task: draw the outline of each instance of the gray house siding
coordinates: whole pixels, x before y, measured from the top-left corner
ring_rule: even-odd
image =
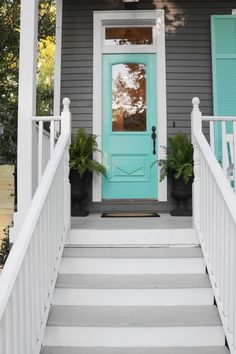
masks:
[[[167,83],[167,131],[169,137],[180,130],[190,135],[190,122],[191,102],[192,96],[198,96],[201,101],[201,108],[204,114],[212,114],[211,52],[210,29],[210,16],[216,14],[230,14],[232,9],[236,7],[235,1],[198,0],[140,0],[139,9],[164,9],[166,19],[166,61]],[[61,92],[63,97],[68,96],[71,100],[72,120],[72,135],[79,126],[85,128],[88,132],[92,132],[92,101],[93,83],[92,79],[93,61],[93,10],[119,10],[123,8],[122,1],[116,0],[64,0],[63,9],[62,63]],[[156,208],[161,211],[168,211],[172,206],[171,198],[168,198],[168,203],[153,202],[148,204],[136,203],[136,208],[152,210]],[[90,211],[117,209],[130,209],[130,203],[101,204],[91,203]]]

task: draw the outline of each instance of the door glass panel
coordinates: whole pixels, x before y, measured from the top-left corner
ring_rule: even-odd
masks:
[[[146,131],[146,65],[142,64],[131,63],[129,64],[116,64],[112,66],[112,131]]]
[[[122,45],[149,45],[153,44],[153,38],[152,27],[112,27],[110,27],[105,28],[105,45],[119,46]]]

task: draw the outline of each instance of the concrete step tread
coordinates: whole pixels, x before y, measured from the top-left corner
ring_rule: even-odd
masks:
[[[110,274],[106,275],[100,274],[92,275],[94,274],[59,274],[57,280],[56,288],[60,288],[100,289],[169,289],[202,288],[211,288],[209,278],[207,274],[160,274],[130,275]]]
[[[163,347],[155,348],[145,348],[147,347],[141,348],[113,348],[99,347],[95,348],[81,347],[44,347],[41,352],[41,354],[230,354],[229,350],[225,347],[217,346],[211,346],[209,347],[179,347],[161,348]]]
[[[48,326],[93,327],[184,327],[217,326],[221,326],[220,318],[216,306],[212,305],[196,306],[123,306],[71,306],[55,305],[51,307],[48,322]]]
[[[63,253],[63,257],[68,258],[124,258],[203,258],[202,252],[200,247],[144,247],[140,248],[140,247],[135,248],[135,247],[99,247],[100,248],[92,247],[87,248],[83,247],[81,248],[77,247],[73,248],[69,247],[64,249]]]

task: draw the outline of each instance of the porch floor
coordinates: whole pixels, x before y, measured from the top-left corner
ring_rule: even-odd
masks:
[[[115,230],[140,229],[187,229],[192,228],[192,217],[173,217],[169,214],[160,214],[160,217],[134,218],[101,218],[101,214],[91,214],[86,217],[72,217],[71,222],[71,229],[78,229],[103,230],[105,229],[110,230],[117,229]]]

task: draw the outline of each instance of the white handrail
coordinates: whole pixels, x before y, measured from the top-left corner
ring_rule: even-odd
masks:
[[[202,121],[221,121],[219,122],[224,121],[236,121],[236,116],[202,116]]]
[[[0,354],[38,354],[40,349],[56,279],[63,247],[70,227],[70,186],[68,178],[69,168],[70,117],[68,100],[64,100],[64,110],[62,114],[62,133],[58,141],[35,194],[25,220],[8,258],[0,278]]]
[[[236,196],[229,184],[202,131],[202,116],[198,106],[200,102],[198,98],[193,98],[192,125],[192,141],[194,149],[194,172],[193,195],[193,220],[194,226],[200,241],[205,261],[224,329],[231,353],[236,354],[236,247]]]
[[[41,121],[46,122],[57,121],[61,121],[61,116],[33,116],[32,119],[32,121],[37,122]]]

